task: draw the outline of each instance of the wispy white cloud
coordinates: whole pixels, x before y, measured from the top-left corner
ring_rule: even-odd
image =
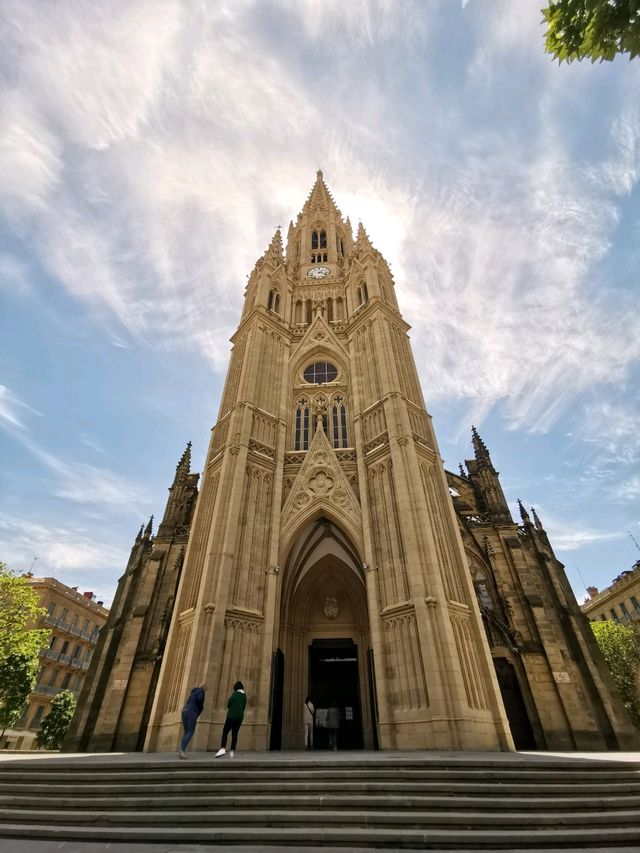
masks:
[[[27,429],[23,419],[26,412],[40,416],[42,414],[19,398],[17,395],[4,385],[0,385],[0,426],[15,428],[22,430]]]
[[[553,514],[545,507],[538,507],[538,511],[542,519],[546,531],[556,553],[564,551],[573,551],[592,544],[620,539],[627,535],[622,531],[602,530],[590,525],[580,524],[573,521],[569,522],[562,518]],[[513,517],[519,519],[519,510],[516,504],[512,504],[511,509]]]
[[[115,579],[121,574],[128,556],[125,549],[115,548],[109,540],[102,541],[99,530],[89,537],[85,531],[53,523],[45,524],[33,522],[10,514],[0,513],[0,536],[2,540],[2,559],[15,571],[27,571],[35,559],[34,573],[45,575],[53,574],[63,581],[74,585],[86,584],[88,589],[95,589],[104,599],[110,598]]]
[[[18,442],[54,476],[49,486],[50,493],[56,496],[80,504],[93,504],[112,505],[131,509],[139,513],[147,508],[149,501],[145,488],[108,469],[77,461],[66,462],[42,447],[32,435],[20,418],[22,409],[38,415],[42,414],[18,398],[5,386],[0,385],[0,425],[14,440]]]

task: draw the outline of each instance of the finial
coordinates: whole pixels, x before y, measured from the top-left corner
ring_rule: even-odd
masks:
[[[144,529],[144,524],[142,524],[139,530],[135,540],[136,544],[140,542],[142,538]]]
[[[532,507],[531,510],[533,516],[535,527],[540,531],[544,531],[543,525],[542,524],[538,516],[534,507]]]
[[[318,169],[317,172],[317,179],[322,180],[323,180],[323,173],[321,169]]]
[[[459,468],[460,476],[466,479],[467,475],[463,466],[462,463],[459,463]]]
[[[174,479],[174,483],[179,483],[185,480],[190,471],[191,455],[191,451],[192,443],[189,441],[184,452],[183,453],[176,468],[176,474]]]
[[[520,501],[519,497],[517,501],[522,521],[526,524],[531,523],[530,518],[521,500]]]
[[[152,514],[150,517],[149,521],[144,531],[144,538],[146,539],[150,538],[152,534],[153,526],[154,515]]]
[[[487,448],[483,441],[480,437],[475,426],[472,424],[472,442],[474,449],[475,459],[479,466],[483,466],[492,467],[491,459]]]

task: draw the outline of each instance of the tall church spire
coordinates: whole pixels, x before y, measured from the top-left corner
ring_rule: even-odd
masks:
[[[174,480],[174,484],[180,483],[184,481],[190,472],[191,456],[191,451],[192,443],[189,441],[176,468],[176,474]]]
[[[475,458],[479,469],[485,466],[493,471],[493,467],[489,452],[484,442],[480,437],[475,426],[472,426],[472,440]]]
[[[308,214],[316,214],[333,212],[338,219],[342,219],[342,214],[335,203],[331,194],[324,180],[322,171],[318,170],[315,183],[302,209],[301,216]]]

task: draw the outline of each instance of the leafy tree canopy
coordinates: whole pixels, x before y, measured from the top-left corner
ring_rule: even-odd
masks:
[[[593,621],[591,626],[599,647],[611,672],[616,686],[621,695],[625,706],[634,724],[640,728],[640,699],[637,688],[636,680],[640,663],[640,647],[635,632],[630,628],[612,621]]]
[[[39,660],[37,654],[13,653],[0,660],[0,733],[14,725],[19,718],[24,705],[35,684],[39,667]]]
[[[546,51],[554,55],[558,60],[570,62],[576,59],[590,58],[592,62],[613,59],[618,54],[628,53],[630,59],[640,54],[640,0],[554,0],[550,0],[549,5],[541,11],[547,23],[546,40]]]
[[[46,611],[38,606],[38,597],[25,578],[17,576],[6,568],[5,564],[0,563],[0,663],[13,655],[37,655],[40,649],[47,645],[50,634],[49,629],[36,629],[27,627],[34,624],[38,617],[44,615]]]
[[[36,744],[39,748],[52,749],[60,749],[69,728],[76,706],[76,700],[72,692],[68,690],[61,690],[54,698],[49,712],[42,722],[41,727],[36,738]]]

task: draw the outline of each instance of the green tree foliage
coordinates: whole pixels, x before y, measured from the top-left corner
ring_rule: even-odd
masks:
[[[0,663],[10,656],[16,654],[37,655],[40,649],[47,645],[50,634],[49,629],[36,629],[27,627],[34,624],[38,617],[44,615],[46,611],[38,606],[38,597],[25,578],[8,571],[4,563],[0,563]]]
[[[636,680],[640,663],[640,645],[634,631],[630,628],[612,621],[593,621],[591,626],[599,647],[612,674],[614,682],[623,700],[626,709],[635,725],[640,729],[640,699],[637,688]]]
[[[7,728],[11,728],[19,718],[24,705],[35,684],[39,667],[38,656],[33,654],[15,653],[9,655],[0,661],[0,737]]]
[[[76,706],[76,700],[72,692],[68,690],[61,690],[54,698],[49,712],[42,722],[41,727],[36,738],[36,747],[48,749],[60,749],[69,728]]]
[[[617,54],[629,54],[630,59],[640,54],[640,0],[554,0],[550,0],[549,5],[541,11],[547,24],[546,39],[546,51],[552,54],[560,61],[570,62],[576,59],[590,58],[594,62],[598,60],[613,60]]]
[[[49,629],[37,629],[30,627],[45,611],[38,606],[38,597],[25,578],[17,576],[7,570],[6,565],[0,562],[0,729],[2,733],[18,720],[22,707],[34,685],[39,667],[39,650],[47,645],[50,634]]]

